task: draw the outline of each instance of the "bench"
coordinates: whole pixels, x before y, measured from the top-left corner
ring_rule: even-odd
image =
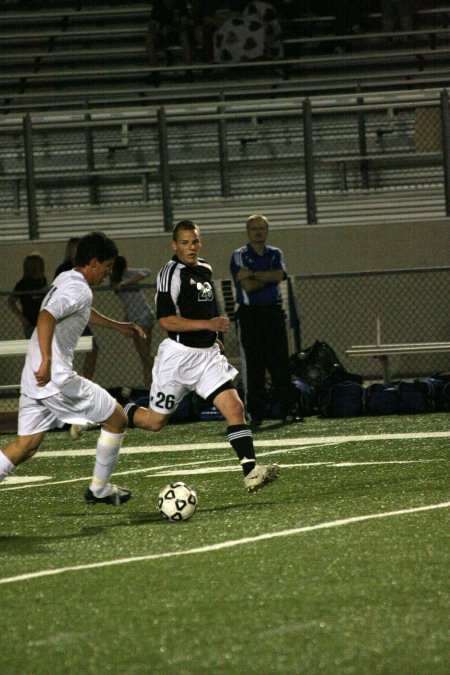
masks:
[[[431,151],[417,152],[406,151],[404,152],[390,152],[352,155],[352,154],[336,156],[331,155],[327,156],[316,156],[317,163],[325,165],[334,164],[338,165],[340,180],[340,190],[345,193],[348,189],[348,165],[353,164],[359,166],[362,172],[368,172],[369,168],[381,168],[383,169],[399,167],[404,168],[408,167],[433,166],[438,162],[442,163],[443,159],[443,153]],[[366,176],[366,187],[369,187],[368,174]]]
[[[423,353],[444,352],[450,351],[450,342],[425,342],[421,343],[393,343],[379,344],[355,345],[345,351],[348,356],[371,356],[378,359],[381,364],[383,372],[383,380],[388,383],[390,379],[389,360],[389,356],[394,355],[402,355]]]
[[[26,356],[30,340],[26,339],[18,339],[16,340],[4,340],[0,341],[0,357],[5,356]],[[74,351],[77,352],[87,352],[92,351],[93,341],[93,336],[81,336],[79,339]],[[16,390],[20,388],[19,384],[15,385],[0,385],[0,391]]]
[[[315,46],[320,46],[324,43],[334,43],[338,45],[345,42],[351,44],[351,43],[362,46],[364,48],[372,44],[377,43],[385,44],[387,39],[394,39],[399,37],[399,31],[379,31],[375,32],[364,32],[353,34],[323,34],[310,37],[291,37],[283,39],[283,43],[285,47],[294,45],[302,47]],[[430,49],[435,49],[438,36],[443,36],[444,40],[450,33],[450,29],[446,27],[432,28],[431,27],[400,32],[401,38],[424,38]]]

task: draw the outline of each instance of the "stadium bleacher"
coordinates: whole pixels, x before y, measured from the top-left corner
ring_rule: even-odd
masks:
[[[333,16],[311,15],[283,18],[286,58],[277,62],[256,62],[249,64],[213,64],[195,63],[188,68],[179,63],[150,68],[147,61],[145,38],[151,2],[138,3],[125,0],[118,0],[102,5],[74,0],[51,8],[45,3],[11,3],[0,14],[0,108],[4,114],[23,110],[54,109],[84,105],[103,105],[145,103],[149,105],[166,100],[201,100],[217,98],[218,93],[233,96],[252,86],[266,91],[269,86],[274,96],[296,90],[297,95],[326,90],[354,91],[356,86],[371,88],[381,85],[396,88],[415,86],[444,86],[447,81],[450,47],[448,22],[450,5],[422,2],[418,26],[410,35],[411,41],[404,41],[405,35],[391,34],[395,41],[386,48],[387,35],[380,32],[380,14],[370,14],[370,26],[367,32],[356,35],[336,35]],[[348,46],[346,53],[334,53],[343,40]]]
[[[434,147],[421,152],[415,146],[415,111],[423,107],[438,107],[440,90],[448,85],[450,48],[448,21],[450,8],[443,3],[423,4],[419,26],[409,35],[378,33],[380,14],[371,14],[368,32],[346,36],[335,34],[333,15],[310,15],[284,18],[286,58],[275,62],[185,65],[176,63],[151,69],[146,62],[145,37],[151,2],[113,1],[103,5],[77,0],[66,0],[51,8],[47,3],[8,3],[0,14],[0,130],[2,137],[0,188],[4,213],[0,236],[28,237],[22,137],[23,113],[32,115],[37,208],[40,212],[40,232],[43,237],[64,237],[72,217],[67,207],[94,225],[106,218],[131,234],[139,229],[143,217],[161,227],[161,193],[158,109],[164,105],[170,120],[169,156],[174,212],[190,202],[202,207],[215,228],[229,226],[235,218],[236,205],[256,194],[263,208],[284,212],[285,222],[306,222],[301,105],[305,96],[313,98],[317,206],[320,222],[338,223],[346,213],[346,221],[359,222],[373,208],[374,217],[439,217],[445,214],[442,183],[442,159]],[[221,186],[217,112],[220,105],[227,105],[227,172],[231,175],[232,191]],[[363,94],[365,102],[381,108],[367,110],[365,125],[367,159],[361,158],[355,105]],[[86,164],[86,129],[95,137],[95,165]],[[362,181],[361,160],[370,171],[370,187]],[[349,49],[335,51],[344,38]],[[151,75],[159,73],[158,87]],[[338,116],[343,106],[349,113]],[[288,196],[292,206],[283,206]]]

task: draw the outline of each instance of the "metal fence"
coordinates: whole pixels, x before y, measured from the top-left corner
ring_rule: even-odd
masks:
[[[99,215],[102,209],[155,207],[159,214],[160,230],[172,228],[174,207],[188,204],[200,208],[201,204],[213,200],[218,204],[251,196],[256,199],[273,195],[291,198],[297,222],[320,223],[327,204],[351,195],[380,195],[379,209],[388,209],[389,196],[408,189],[410,200],[419,191],[439,204],[441,215],[450,215],[450,117],[448,92],[435,91],[320,99],[292,99],[200,106],[196,109],[177,106],[118,112],[25,115],[21,118],[0,120],[0,210],[3,214],[2,236],[18,237],[18,225],[21,221],[29,238],[36,239],[57,232],[57,224],[45,232],[45,223],[54,215],[55,223],[79,208]],[[127,217],[122,212],[117,228],[125,229]]]
[[[436,342],[448,340],[450,335],[450,268],[423,269],[312,276],[298,276],[293,279],[294,294],[300,322],[301,347],[305,348],[318,339],[329,343],[348,370],[362,374],[368,380],[381,378],[382,370],[377,360],[370,357],[347,357],[345,351],[353,345],[376,343],[377,323],[381,328],[381,342]],[[104,387],[143,387],[141,364],[131,341],[110,330],[92,327],[100,349],[94,378]],[[445,372],[450,371],[450,353],[401,355],[391,356],[391,372],[393,378],[428,375],[438,371]],[[104,314],[122,321],[122,307],[116,295],[106,286],[94,290],[94,306]],[[0,386],[18,385],[24,357],[0,357]],[[23,339],[22,327],[16,317],[4,307],[1,340]],[[225,347],[230,360],[239,368],[239,353],[235,330],[233,325],[225,338]],[[156,352],[159,342],[166,336],[156,325],[152,337],[152,352]],[[150,304],[154,302],[154,284],[141,286]],[[84,355],[75,355],[75,368],[81,373]],[[3,399],[17,396],[17,390],[1,392]],[[1,291],[0,301],[5,302],[9,294]],[[17,402],[14,398],[10,403],[14,409]]]

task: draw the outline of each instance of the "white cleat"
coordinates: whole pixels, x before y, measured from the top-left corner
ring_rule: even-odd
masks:
[[[257,465],[252,470],[244,479],[245,490],[251,493],[255,492],[274,481],[277,477],[279,470],[279,466],[275,464],[271,465]]]
[[[77,440],[81,437],[83,433],[86,428],[86,425],[78,424],[72,424],[70,428],[70,435],[73,440]]]

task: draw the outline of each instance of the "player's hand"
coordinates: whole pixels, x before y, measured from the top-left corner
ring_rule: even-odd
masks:
[[[212,330],[222,333],[228,332],[229,326],[229,322],[230,324],[228,317],[222,316],[218,317],[216,317],[212,319],[211,318]]]
[[[146,334],[140,325],[134,323],[133,322],[132,327],[133,332],[136,332],[141,338],[145,339],[147,336]]]
[[[225,349],[223,342],[220,339],[216,338],[216,344],[218,345],[220,353],[224,355]]]
[[[36,381],[38,387],[42,387],[46,386],[51,379],[51,361],[42,361],[40,365],[38,370],[34,372],[35,377]]]

